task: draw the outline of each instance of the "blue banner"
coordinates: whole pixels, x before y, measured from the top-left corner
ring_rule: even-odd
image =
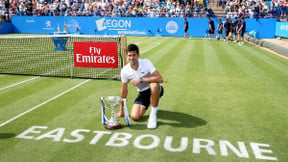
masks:
[[[19,16],[13,16],[12,21],[15,26],[15,32],[22,33],[27,33],[48,34],[58,32],[57,28],[60,27],[60,32],[64,32],[64,23],[67,28],[67,32],[71,34],[108,35],[122,35],[145,36],[183,36],[183,28],[184,26],[182,18],[131,18],[97,17],[41,17]]]
[[[245,19],[246,23],[246,31],[249,32],[253,30],[256,31],[256,37],[257,39],[268,38],[275,38],[275,33],[276,19],[270,18],[265,18],[261,19]]]
[[[140,36],[155,36],[178,37],[184,37],[184,30],[183,32],[184,25],[184,18],[138,18],[128,17],[62,17],[44,16],[40,17],[24,16],[12,16],[12,22],[15,28],[14,31],[18,33],[49,34],[57,32],[64,32],[64,27],[66,25],[67,33],[72,34],[107,35],[117,35]],[[247,28],[247,32],[253,30],[257,31],[257,38],[274,38],[275,34],[275,29],[276,19],[258,19],[258,21],[255,19],[245,19]],[[188,18],[189,26],[188,33],[193,37],[205,37],[205,32],[208,28],[208,18]],[[216,27],[218,23],[218,19],[214,18],[215,25]],[[57,29],[60,28],[60,31]]]
[[[276,29],[275,34],[276,36],[288,38],[288,22],[277,22],[276,25]]]
[[[13,33],[14,31],[13,32],[13,27],[12,23],[0,22],[0,34],[4,34]]]

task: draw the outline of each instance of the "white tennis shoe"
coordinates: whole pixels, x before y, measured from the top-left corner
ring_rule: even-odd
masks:
[[[149,129],[156,129],[157,127],[157,116],[156,115],[152,115],[150,114],[147,125],[148,130]]]

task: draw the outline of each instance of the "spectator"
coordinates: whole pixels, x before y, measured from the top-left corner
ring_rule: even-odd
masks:
[[[229,41],[232,34],[231,33],[231,26],[232,26],[230,18],[229,17],[225,19],[227,20],[224,22],[225,36],[225,41],[229,42],[227,41]]]
[[[206,12],[206,16],[209,17],[215,17],[215,15],[212,9],[213,8],[208,8]]]
[[[218,36],[217,35],[217,40],[220,40],[221,34],[222,36],[225,41],[225,36],[223,34],[224,24],[221,19],[220,17],[218,20],[217,32]]]
[[[239,45],[243,46],[244,44],[244,34],[246,30],[246,23],[243,16],[241,18],[240,16],[240,21],[239,25],[240,24],[238,29],[238,33],[239,33],[238,35],[239,39],[238,37],[239,43]]]
[[[211,34],[213,34],[217,40],[217,37],[215,33],[214,34],[215,30],[215,24],[213,20],[209,17],[208,18],[208,22],[209,28],[208,32],[209,38],[209,42],[211,39]]]
[[[236,18],[235,16],[234,20],[231,25],[233,25],[231,27],[232,37],[232,41],[233,39],[234,37],[234,41],[237,42],[237,30],[239,21],[237,16]]]
[[[196,5],[194,8],[194,17],[200,17],[200,15],[201,9],[199,5]]]
[[[288,4],[286,0],[282,0],[279,6],[280,6],[280,16],[284,17],[285,16],[287,15],[287,10]]]
[[[188,32],[189,27],[189,23],[187,19],[185,17],[184,19],[184,28],[183,29],[184,33],[184,37],[182,38],[186,38],[188,36],[190,39],[191,37],[191,36]]]

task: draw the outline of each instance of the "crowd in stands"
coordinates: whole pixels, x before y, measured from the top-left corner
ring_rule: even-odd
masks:
[[[206,7],[205,1],[201,0],[181,0],[177,1],[171,0],[9,0],[0,0],[0,14],[5,20],[9,20],[13,15],[40,16],[97,16],[120,17],[185,17],[192,17],[199,16],[202,9]]]
[[[241,14],[245,15],[245,18],[274,18],[287,17],[288,9],[288,5],[287,0],[227,0],[229,1],[223,0],[219,0],[217,5],[221,6],[224,10],[227,17],[229,17],[233,18],[239,16],[239,14]]]
[[[215,15],[211,8],[207,8],[207,0],[0,0],[0,21],[10,21],[12,15],[25,16],[96,16],[119,17],[196,17],[205,16],[214,17]],[[272,17],[277,18],[288,15],[288,0],[217,0],[217,5],[223,7],[226,17],[233,18],[243,14],[247,18],[267,18]],[[204,9],[207,13],[201,16],[201,14]]]

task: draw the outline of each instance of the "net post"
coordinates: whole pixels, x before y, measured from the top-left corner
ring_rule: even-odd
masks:
[[[121,50],[122,64],[122,68],[125,64],[126,65],[127,60],[126,57],[126,53],[127,39],[125,35],[121,36]]]
[[[73,75],[74,63],[74,53],[70,52],[69,51],[70,58],[69,56],[70,62],[69,60],[70,64],[70,78],[73,79]]]

